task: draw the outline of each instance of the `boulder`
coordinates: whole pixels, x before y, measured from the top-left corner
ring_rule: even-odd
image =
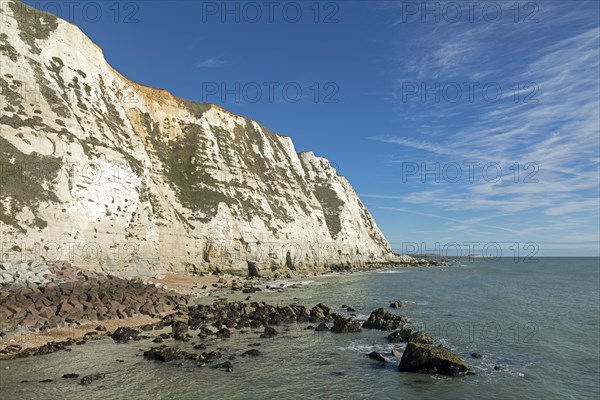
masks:
[[[331,332],[336,333],[348,333],[361,332],[361,326],[360,322],[352,318],[345,318],[336,314],[333,327],[331,328]]]
[[[121,327],[116,330],[110,335],[116,342],[124,343],[130,340],[137,340],[141,331],[140,330],[128,327]]]
[[[405,317],[403,316],[393,314],[381,308],[372,311],[370,315],[368,320],[363,324],[363,328],[370,329],[389,330],[393,330],[401,328],[407,321]]]
[[[225,362],[218,364],[214,365],[213,368],[219,368],[224,369],[228,372],[230,372],[233,370],[233,366],[231,362],[229,361],[225,361]]]
[[[329,327],[323,322],[322,322],[315,328],[313,329],[316,331],[329,331]]]
[[[279,333],[273,328],[268,326],[266,327],[265,328],[264,333],[259,337],[263,338],[271,338],[277,335]]]
[[[431,345],[412,342],[409,342],[398,366],[398,370],[402,372],[412,372],[431,373],[452,376],[457,376],[466,374],[468,368],[465,362],[449,350],[443,347],[435,347]]]
[[[417,332],[413,332],[410,336],[408,341],[410,342],[426,344],[433,344],[434,342],[434,338],[430,335],[426,333],[418,331]]]
[[[411,334],[413,333],[412,329],[408,328],[403,328],[401,329],[393,332],[387,336],[387,339],[389,343],[404,343],[408,342]]]
[[[398,300],[393,302],[392,302],[389,307],[391,308],[395,308],[395,309],[403,307],[403,305],[400,300]]]
[[[374,351],[366,355],[369,357],[369,358],[374,360],[384,362],[384,363],[388,362],[383,355],[382,355],[378,352]]]
[[[173,336],[175,340],[184,340],[189,329],[188,323],[188,319],[186,318],[179,317],[175,317],[172,324],[172,330]]]
[[[243,353],[242,352],[242,357],[251,356],[253,357],[261,355],[261,353],[259,350],[255,349],[251,349],[247,351]]]
[[[197,357],[195,354],[189,353],[179,349],[170,347],[155,347],[143,353],[144,358],[150,360],[154,360],[164,362],[168,362],[176,360],[189,359],[196,359]]]

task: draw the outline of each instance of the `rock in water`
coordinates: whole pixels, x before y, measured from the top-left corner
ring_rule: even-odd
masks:
[[[434,338],[430,335],[426,333],[418,331],[417,332],[413,332],[408,338],[408,342],[412,342],[426,344],[433,344],[434,342]]]
[[[121,327],[116,330],[110,335],[116,342],[124,343],[130,340],[134,340],[138,339],[138,337],[141,331],[133,328],[127,327]]]
[[[397,308],[395,309],[403,307],[403,303],[402,305],[401,301],[398,300],[396,301],[392,303],[391,303],[389,307],[392,308]]]
[[[92,382],[96,380],[103,379],[105,376],[105,374],[94,374],[92,375],[84,376],[80,381],[80,385],[88,385],[92,383]]]
[[[189,353],[182,350],[176,348],[166,347],[155,347],[143,353],[144,358],[151,360],[155,360],[163,362],[168,362],[176,360],[188,359],[192,359],[199,358],[195,354]]]
[[[409,342],[398,366],[398,370],[402,372],[413,372],[432,373],[444,375],[455,376],[464,375],[468,371],[468,367],[464,361],[447,349],[442,347],[436,347],[426,344]]]
[[[379,361],[386,363],[388,362],[383,355],[382,355],[378,352],[374,351],[366,355],[369,357],[369,358],[374,360]]]
[[[315,331],[329,331],[329,327],[323,322],[322,322],[315,328]]]
[[[403,343],[408,342],[410,337],[413,333],[412,329],[408,328],[403,328],[388,335],[387,339],[389,343]]]
[[[379,308],[371,312],[368,320],[363,324],[363,328],[369,329],[390,330],[398,329],[402,327],[407,320],[404,316],[396,315],[391,313],[383,308]]]
[[[266,327],[265,328],[264,333],[259,337],[263,338],[271,338],[277,335],[279,333],[273,328],[268,326]]]
[[[173,336],[175,340],[184,340],[188,331],[189,327],[188,326],[188,318],[183,318],[177,317],[173,320],[172,329]]]
[[[345,318],[336,314],[334,321],[334,326],[331,328],[331,332],[336,333],[348,333],[361,332],[361,326],[360,322],[352,318]]]

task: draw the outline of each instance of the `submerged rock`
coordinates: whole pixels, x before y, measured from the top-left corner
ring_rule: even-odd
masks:
[[[97,380],[102,379],[105,377],[105,374],[99,373],[100,374],[96,374],[85,376],[80,380],[80,385],[88,385]]]
[[[442,347],[436,347],[426,344],[417,343],[413,342],[409,342],[403,355],[397,370],[404,372],[411,372],[432,373],[453,376],[457,376],[467,374],[468,368],[465,362],[449,350]]]
[[[243,353],[242,352],[242,357],[250,356],[254,357],[258,356],[262,354],[259,350],[256,349],[252,349],[247,351]]]

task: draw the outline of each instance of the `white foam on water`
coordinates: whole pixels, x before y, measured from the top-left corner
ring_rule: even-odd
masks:
[[[391,270],[380,270],[376,271],[376,273],[381,274],[396,274],[410,272],[407,270],[403,270],[393,269]]]

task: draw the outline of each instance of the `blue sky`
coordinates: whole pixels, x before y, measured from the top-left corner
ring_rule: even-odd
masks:
[[[252,118],[272,130],[292,137],[298,151],[310,150],[329,159],[352,184],[394,248],[407,251],[428,250],[482,254],[484,246],[494,256],[501,245],[503,256],[526,255],[598,255],[600,235],[599,167],[600,163],[600,5],[599,1],[470,2],[338,1],[279,1],[271,7],[268,2],[159,1],[57,2],[26,1],[75,23],[101,47],[112,66],[132,80],[168,90],[179,97],[216,103],[236,113]]]

